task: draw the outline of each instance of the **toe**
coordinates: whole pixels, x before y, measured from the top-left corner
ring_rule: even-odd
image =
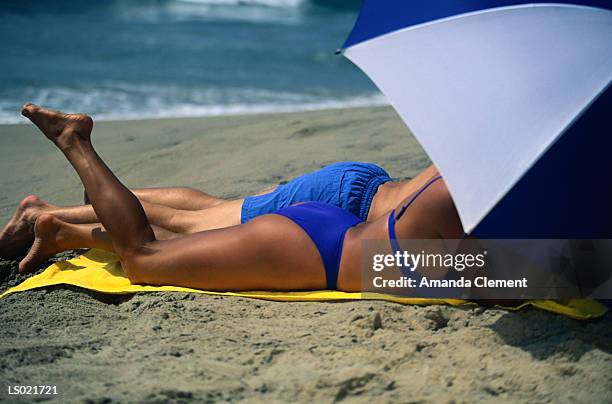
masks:
[[[22,210],[24,210],[30,208],[34,206],[42,205],[42,201],[38,196],[34,195],[28,195],[19,202],[18,207]]]
[[[18,265],[18,269],[19,273],[23,274],[31,272],[32,268],[32,260],[30,256],[30,254],[29,254],[21,260]]]
[[[27,272],[27,266],[25,260],[21,260],[23,261],[19,262],[18,269],[19,273],[21,273],[22,274]]]
[[[28,274],[33,272],[37,269],[37,265],[42,264],[42,262],[38,263],[31,259],[26,258],[20,262],[18,266],[18,270],[20,274]]]

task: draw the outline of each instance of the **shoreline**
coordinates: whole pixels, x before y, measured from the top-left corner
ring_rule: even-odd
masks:
[[[132,116],[128,114],[123,117],[118,117],[111,114],[99,114],[96,119],[97,114],[91,114],[92,118],[98,122],[152,121],[150,120],[177,119],[187,119],[194,118],[201,119],[215,117],[232,117],[262,115],[270,115],[311,112],[316,112],[334,110],[359,109],[380,108],[391,107],[382,94],[375,94],[370,96],[356,97],[352,100],[344,101],[334,100],[324,101],[317,103],[297,105],[293,106],[288,105],[284,107],[279,105],[275,105],[254,107],[250,111],[248,107],[240,106],[225,106],[227,112],[213,113],[189,113],[173,115],[148,115],[144,114]],[[0,127],[27,124],[32,123],[25,118],[19,122],[4,122],[0,121]],[[15,114],[19,115],[19,110],[16,110]],[[233,108],[238,109],[237,111],[231,111]],[[75,112],[73,111],[63,111],[66,112]]]
[[[234,112],[205,115],[200,115],[196,114],[192,115],[160,116],[147,116],[116,118],[96,118],[95,115],[91,115],[95,122],[113,123],[132,122],[143,122],[163,120],[196,119],[221,118],[230,118],[260,116],[270,116],[316,112],[351,110],[364,110],[382,108],[393,108],[388,104],[373,105],[351,106],[345,106],[329,107],[323,106],[310,109],[305,109],[269,111],[256,111],[250,112],[246,111],[233,113]],[[25,125],[31,125],[32,122],[23,117],[23,122],[5,123],[0,123],[0,128]],[[61,111],[72,113],[72,111]],[[19,114],[18,109],[15,114]],[[77,111],[75,113],[85,113]]]

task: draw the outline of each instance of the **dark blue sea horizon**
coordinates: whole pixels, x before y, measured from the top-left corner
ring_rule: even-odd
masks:
[[[47,2],[31,1],[0,1],[0,13],[3,23],[0,27],[0,123],[23,122],[17,113],[22,102],[35,102],[61,110],[85,112],[97,119],[121,119],[288,111],[347,106],[374,105],[384,103],[384,99],[364,75],[346,59],[333,53],[348,35],[358,12],[359,1],[341,0],[158,0],[79,1],[67,0]]]

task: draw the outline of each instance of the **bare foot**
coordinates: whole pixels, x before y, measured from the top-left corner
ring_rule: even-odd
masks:
[[[0,232],[0,257],[7,258],[13,258],[25,252],[27,248],[31,245],[34,239],[34,224],[38,216],[45,211],[55,208],[54,207],[36,196],[30,195],[25,198],[20,202],[14,215],[6,225]]]
[[[24,105],[21,111],[22,115],[29,119],[54,143],[61,149],[73,145],[75,141],[80,140],[89,141],[93,125],[93,121],[91,117],[81,114],[68,114],[40,107],[34,104],[29,103]]]
[[[19,273],[27,273],[36,269],[42,264],[46,262],[56,254],[63,251],[61,244],[61,230],[63,222],[48,214],[41,214],[37,220],[35,226],[35,239],[27,255],[19,264]]]

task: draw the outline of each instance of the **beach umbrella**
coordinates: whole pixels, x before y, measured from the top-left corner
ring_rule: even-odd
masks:
[[[451,193],[466,233],[489,238],[612,238],[612,33],[612,4],[609,0],[537,2],[502,0],[364,0],[357,22],[340,52],[363,70],[386,96],[441,172]]]

